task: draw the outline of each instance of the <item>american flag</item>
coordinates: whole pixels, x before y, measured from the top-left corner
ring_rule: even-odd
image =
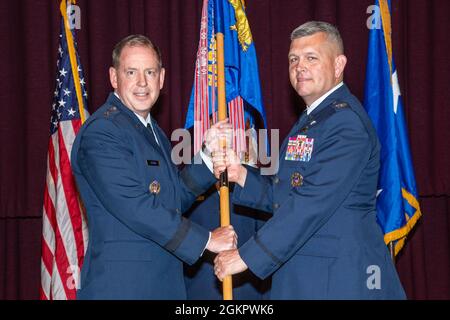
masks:
[[[80,271],[87,246],[88,236],[85,212],[78,194],[70,163],[70,156],[73,143],[85,117],[80,115],[86,104],[87,94],[82,69],[76,52],[72,34],[66,36],[66,30],[70,31],[64,24],[64,18],[61,24],[61,31],[58,52],[56,83],[53,100],[50,124],[50,135],[48,147],[46,184],[44,196],[41,270],[41,286],[40,297],[44,300],[65,300],[76,298],[76,290],[79,286]],[[84,107],[80,108],[79,97]],[[78,96],[75,82],[78,82]],[[72,63],[70,57],[70,52],[72,56]],[[77,75],[73,75],[74,69]]]

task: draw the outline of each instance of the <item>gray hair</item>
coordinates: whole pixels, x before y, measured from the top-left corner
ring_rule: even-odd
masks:
[[[337,28],[333,25],[329,23],[321,21],[310,21],[301,25],[294,30],[291,34],[291,41],[295,39],[303,37],[308,36],[321,32],[326,33],[328,41],[334,42],[337,46],[340,54],[344,54],[344,48],[343,41],[339,32]]]
[[[160,49],[154,44],[150,40],[150,39],[143,35],[137,34],[135,35],[130,35],[124,38],[117,43],[114,48],[112,54],[112,63],[113,67],[117,69],[120,63],[120,56],[123,49],[127,46],[131,47],[136,46],[140,46],[147,47],[154,50],[157,56],[160,68],[162,68],[162,61]]]

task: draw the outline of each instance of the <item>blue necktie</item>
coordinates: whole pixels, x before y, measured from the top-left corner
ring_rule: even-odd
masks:
[[[154,139],[157,145],[159,146],[159,142],[153,129],[153,128],[150,123],[147,123],[147,130],[148,128],[151,133],[151,135]]]

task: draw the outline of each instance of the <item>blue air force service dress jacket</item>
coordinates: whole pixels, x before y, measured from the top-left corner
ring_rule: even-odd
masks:
[[[249,168],[244,188],[236,185],[233,195],[233,202],[273,213],[272,218],[248,241],[239,248],[240,255],[253,273],[263,279],[272,274],[271,299],[404,299],[405,295],[384,241],[382,232],[376,221],[376,195],[380,156],[380,147],[376,134],[365,111],[359,102],[344,84],[326,98],[321,104],[308,115],[304,112],[281,146],[278,172],[272,176],[261,175],[257,170]]]
[[[191,265],[201,256],[209,237],[208,230],[182,217],[182,213],[189,208],[197,196],[207,190],[216,180],[205,165],[190,165],[180,172],[171,160],[171,145],[163,132],[153,121],[155,133],[160,145],[155,140],[153,133],[141,123],[134,113],[125,106],[114,94],[110,94],[105,104],[96,111],[81,128],[74,143],[71,156],[73,170],[80,193],[87,212],[89,231],[89,242],[81,274],[81,287],[77,292],[77,299],[186,299],[186,293],[183,275],[183,261]]]

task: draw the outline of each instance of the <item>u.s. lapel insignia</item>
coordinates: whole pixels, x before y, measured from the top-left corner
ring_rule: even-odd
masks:
[[[291,176],[291,186],[294,187],[298,187],[302,185],[303,183],[303,177],[300,173],[296,172],[294,172]]]
[[[161,187],[160,188],[160,183],[158,181],[154,180],[149,186],[149,189],[150,193],[155,194],[159,194]]]

